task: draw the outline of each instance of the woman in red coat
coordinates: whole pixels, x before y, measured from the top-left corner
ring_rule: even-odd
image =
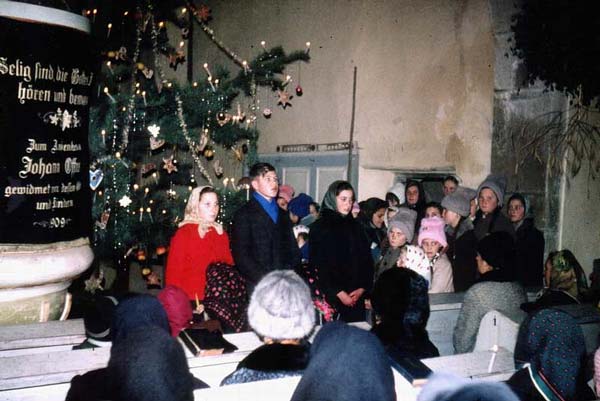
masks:
[[[184,290],[190,300],[203,300],[205,296],[206,272],[209,265],[218,262],[233,266],[233,259],[230,249],[228,236],[221,225],[215,221],[219,211],[219,202],[217,194],[213,188],[209,186],[195,188],[189,197],[185,211],[185,217],[171,241],[166,270],[166,284],[174,285]]]

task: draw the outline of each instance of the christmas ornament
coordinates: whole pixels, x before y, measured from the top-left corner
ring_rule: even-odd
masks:
[[[158,246],[156,250],[157,257],[158,256],[165,254],[167,252],[167,248],[164,246]]]
[[[231,119],[231,115],[230,115],[225,112],[218,112],[217,115],[217,124],[218,122],[219,126],[223,126],[228,123]]]
[[[196,12],[197,17],[200,18],[201,21],[206,23],[207,22],[212,18],[211,14],[211,10],[209,7],[205,5],[201,5],[197,11]]]
[[[152,269],[148,268],[149,267],[144,267],[141,271],[142,276],[144,276],[144,277],[148,276],[152,273]]]
[[[165,144],[165,140],[161,139],[160,140],[153,137],[150,137],[149,139],[150,145],[150,149],[153,150],[159,149],[161,147]]]
[[[283,90],[278,90],[278,100],[277,104],[282,106],[283,109],[286,109],[287,106],[291,106],[290,99],[294,96],[290,95],[285,89]]]
[[[108,210],[103,212],[100,217],[100,221],[96,221],[95,225],[102,230],[106,229],[107,225],[110,215],[110,209]]]
[[[187,40],[189,37],[189,32],[190,34],[189,28],[185,27],[181,29],[181,35],[182,39]]]
[[[132,202],[132,200],[126,195],[125,195],[117,202],[121,205],[120,206],[125,208],[129,206]]]
[[[243,153],[246,154],[247,154],[249,149],[247,144],[243,143],[241,148]]]
[[[170,53],[168,57],[169,57],[169,66],[175,70],[176,71],[179,64],[181,64],[185,62],[185,56],[184,52],[180,50],[176,50],[174,53]]]
[[[146,254],[144,250],[138,250],[136,254],[136,257],[138,261],[145,261],[146,259]]]
[[[216,177],[220,179],[223,176],[224,170],[220,163],[220,159],[219,161],[218,159],[213,162],[213,169]]]
[[[237,160],[241,162],[243,159],[243,155],[241,149],[236,147],[233,147],[232,150],[233,151],[235,155]]]
[[[297,85],[295,89],[295,92],[298,97],[301,97],[303,94],[303,90],[301,86],[299,85]]]
[[[211,160],[214,156],[214,150],[210,147],[206,147],[204,151],[204,156],[205,156],[207,160]]]
[[[163,169],[167,170],[167,171],[170,175],[172,172],[176,172],[178,171],[177,167],[174,162],[174,155],[171,155],[171,156],[167,158],[163,158],[163,162],[165,163],[163,167]]]
[[[200,136],[199,142],[197,147],[197,151],[199,152],[203,152],[207,144],[208,144],[209,138],[207,130],[203,130]]]
[[[245,113],[244,114],[241,110],[241,106],[238,102],[237,107],[237,113],[231,117],[232,122],[235,123],[242,123],[245,119],[246,118]]]
[[[155,171],[156,171],[157,167],[155,163],[147,163],[143,165],[142,164],[141,171],[142,176],[146,177]]]
[[[266,107],[263,111],[263,116],[267,119],[271,118],[272,114],[272,113],[271,109],[267,108]]]
[[[152,137],[157,138],[160,133],[160,126],[154,124],[147,127],[148,130],[152,136]]]
[[[150,79],[153,77],[154,73],[154,71],[153,70],[146,67],[144,67],[141,71],[142,73],[146,79]]]
[[[89,173],[90,182],[89,184],[91,189],[94,191],[98,188],[103,179],[103,173],[100,169],[96,169],[95,171],[90,170]]]

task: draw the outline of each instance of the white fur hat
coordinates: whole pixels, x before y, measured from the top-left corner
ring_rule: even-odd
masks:
[[[291,270],[276,270],[263,277],[253,291],[248,309],[248,318],[250,326],[258,335],[276,340],[293,339],[300,339],[309,335],[315,324],[315,311],[308,286],[298,275]]]

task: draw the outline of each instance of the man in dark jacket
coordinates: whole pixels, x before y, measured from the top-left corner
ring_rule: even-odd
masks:
[[[257,163],[251,167],[249,174],[253,191],[248,203],[239,209],[235,214],[232,233],[232,246],[233,256],[237,267],[246,280],[249,294],[259,280],[269,272],[280,269],[293,269],[301,263],[300,252],[293,233],[292,226],[288,213],[279,207],[276,201],[279,188],[278,178],[274,167],[267,163]]]

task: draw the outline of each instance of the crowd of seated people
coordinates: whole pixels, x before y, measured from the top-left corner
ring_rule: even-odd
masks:
[[[394,351],[419,359],[439,356],[439,352],[425,329],[430,315],[429,294],[465,292],[453,335],[454,353],[472,353],[482,317],[490,310],[530,313],[521,325],[514,355],[516,372],[506,383],[486,383],[434,374],[420,392],[419,400],[589,400],[595,397],[587,382],[593,375],[582,333],[574,319],[553,306],[583,302],[588,285],[582,268],[569,250],[550,253],[544,266],[544,242],[527,209],[530,204],[522,194],[511,194],[508,213],[503,212],[506,184],[502,177],[489,175],[476,190],[464,187],[452,176],[443,181],[443,199],[429,203],[422,183],[413,179],[389,189],[383,199],[371,198],[357,204],[355,188],[347,181],[333,181],[319,206],[306,194],[296,194],[292,186],[281,187],[274,167],[260,162],[249,170],[253,191],[249,202],[235,214],[229,252],[229,236],[215,220],[219,206],[215,191],[205,187],[195,192],[186,209],[186,217],[174,239],[166,270],[166,285],[156,298],[146,295],[130,296],[116,306],[113,321],[111,359],[107,368],[74,377],[68,399],[134,399],[136,386],[162,386],[162,391],[173,391],[173,399],[189,399],[192,390],[207,385],[190,375],[183,353],[175,350],[179,333],[195,322],[226,333],[253,330],[264,343],[244,358],[220,385],[227,385],[292,376],[302,376],[291,400],[394,400],[403,398],[395,392],[389,356]],[[162,363],[179,365],[148,373],[148,380],[137,381],[143,370]],[[534,302],[527,302],[527,288],[542,288]],[[311,345],[308,340],[318,320],[323,324]],[[372,330],[363,330],[347,323],[368,321]],[[158,357],[147,350],[155,346],[169,355]],[[202,279],[187,280],[186,276],[203,275]],[[140,359],[148,358],[148,367],[140,366]],[[136,337],[141,330],[153,336]],[[220,272],[211,280],[206,276],[211,272]],[[103,379],[108,385],[90,384]]]

